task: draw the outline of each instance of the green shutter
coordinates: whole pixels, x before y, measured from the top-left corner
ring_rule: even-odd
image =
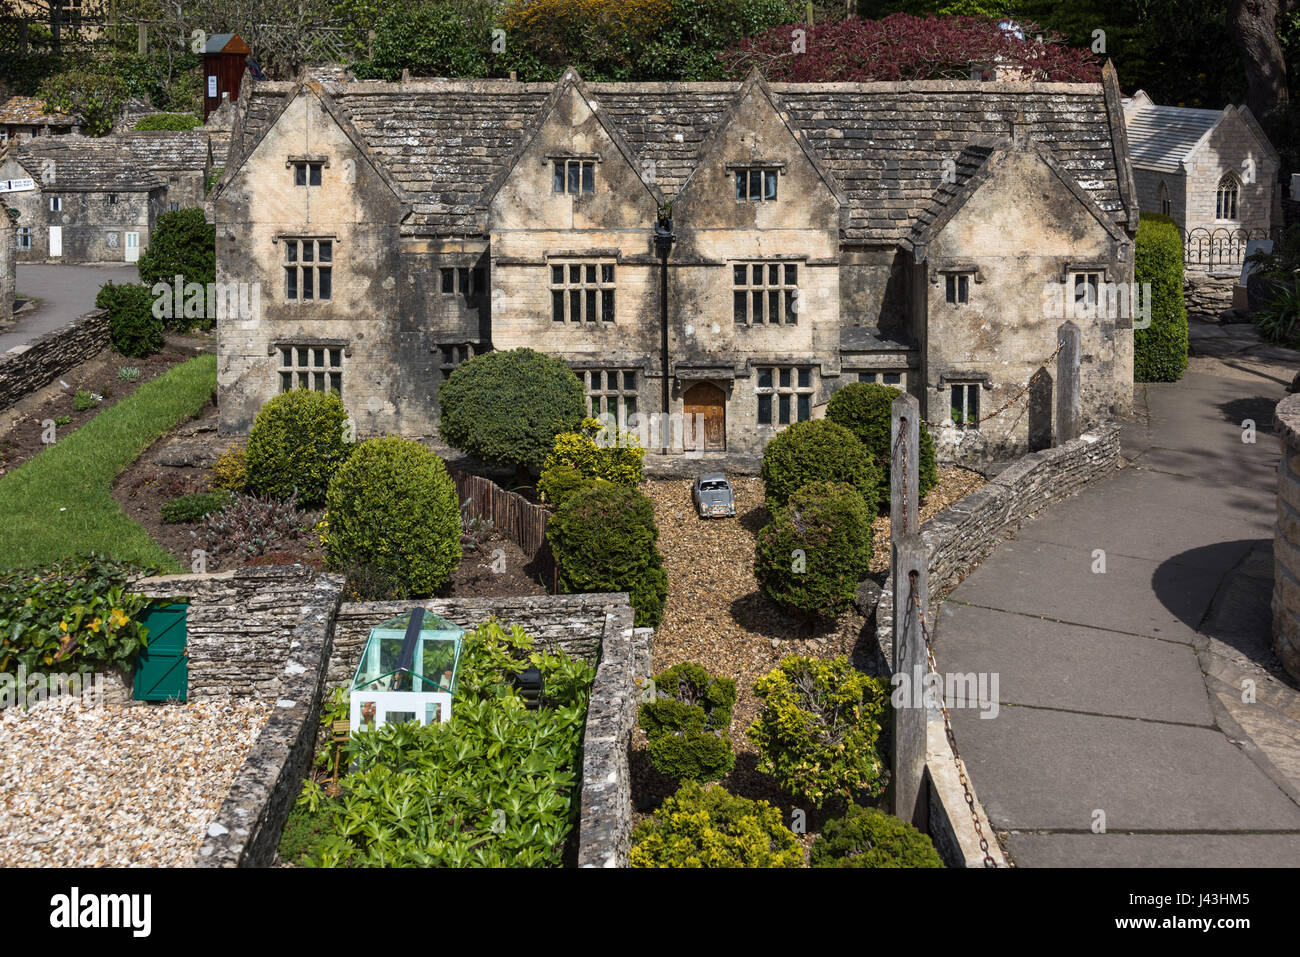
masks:
[[[174,603],[150,608],[144,615],[143,624],[148,629],[147,646],[138,657],[134,679],[134,699],[147,701],[186,700],[188,687],[187,654],[187,621],[188,603]]]

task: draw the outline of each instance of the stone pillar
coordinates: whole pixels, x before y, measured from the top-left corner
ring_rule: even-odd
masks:
[[[6,321],[12,318],[14,301],[16,293],[16,238],[17,228],[3,204],[8,194],[0,194],[0,321]]]
[[[1275,428],[1282,440],[1281,457],[1278,468],[1277,519],[1274,537],[1273,650],[1289,674],[1300,679],[1300,393],[1281,400],[1275,411]]]

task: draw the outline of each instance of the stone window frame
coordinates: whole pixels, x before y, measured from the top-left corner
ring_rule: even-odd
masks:
[[[942,374],[940,378],[940,387],[948,393],[949,420],[954,428],[964,431],[978,431],[980,427],[980,393],[992,389],[991,375],[987,373],[962,371]],[[951,412],[960,396],[962,420],[968,420],[960,422]]]
[[[16,248],[20,250],[30,250],[32,247],[32,235],[30,226],[19,226],[17,231],[16,240]]]
[[[168,211],[179,211],[180,207],[180,202],[168,202]]]
[[[119,197],[117,193],[109,193],[108,196],[108,200],[107,200],[110,205],[115,205],[119,202]]]
[[[441,343],[432,349],[440,356],[439,368],[445,373],[453,370],[462,363],[492,350],[490,345],[471,341],[459,341],[448,343]]]
[[[1172,203],[1171,194],[1167,182],[1163,179],[1159,181],[1157,192],[1157,204],[1161,215],[1167,216],[1171,216],[1172,210]]]
[[[444,297],[460,296],[468,303],[476,299],[486,297],[489,293],[489,284],[487,266],[468,266],[457,265],[439,267],[439,294]]]
[[[772,364],[754,363],[757,424],[761,426],[783,426],[811,419],[812,400],[816,389],[812,374],[814,366],[799,364]]]
[[[1219,180],[1216,186],[1216,222],[1240,222],[1240,201],[1243,183],[1234,170],[1228,170]],[[1225,200],[1230,201],[1230,206],[1225,205]],[[1232,215],[1224,215],[1225,209]]]
[[[879,384],[897,388],[903,392],[907,391],[908,382],[907,378],[910,371],[908,368],[883,368],[868,370],[858,370],[856,374],[858,382]],[[896,377],[896,381],[881,381],[890,376]]]
[[[546,157],[546,161],[552,172],[552,194],[559,196],[589,196],[595,194],[595,171],[602,158],[591,154],[560,154]],[[577,168],[576,181],[572,171]]]
[[[283,287],[284,302],[298,304],[331,302],[334,283],[334,271],[338,263],[336,256],[338,239],[336,234],[286,234],[275,236],[274,242],[284,244],[285,250],[280,264],[285,280]],[[308,273],[312,278],[311,288],[312,294],[309,298],[302,295],[305,288],[304,277]],[[310,260],[302,258],[303,243],[311,243],[312,256]],[[321,260],[322,242],[328,246],[328,259]],[[322,275],[328,288],[328,295],[320,295]]]
[[[635,366],[619,365],[609,365],[573,369],[583,385],[588,417],[598,418],[603,414],[613,414],[620,428],[625,428],[629,418],[638,412],[639,387],[644,378],[644,369]]]
[[[779,180],[785,171],[785,163],[776,161],[768,162],[755,161],[743,163],[728,163],[726,168],[733,182],[736,202],[775,203],[779,201]],[[767,195],[769,184],[771,189],[771,196]],[[759,178],[756,185],[755,175]]]
[[[590,258],[548,258],[546,262],[548,286],[551,296],[551,318],[553,324],[574,324],[590,327],[597,323],[601,326],[614,326],[617,321],[617,264],[614,257],[603,257]]]
[[[280,394],[296,388],[309,388],[320,392],[337,391],[342,398],[343,374],[345,370],[344,358],[351,354],[347,344],[338,340],[284,340],[273,343],[272,350],[278,360],[277,367]]]
[[[294,186],[309,188],[322,186],[323,170],[330,165],[328,156],[296,155],[286,157],[286,168],[291,170]],[[300,171],[302,173],[301,182],[299,176]]]
[[[799,294],[800,260],[750,260],[729,261],[732,274],[733,318],[734,324],[752,327],[766,325],[796,325],[801,301]],[[781,314],[775,322],[769,319],[774,302]],[[757,319],[756,303],[761,305],[764,318]],[[755,270],[759,271],[760,282],[754,283]],[[740,284],[741,269],[746,281]],[[774,269],[777,277],[773,281]]]

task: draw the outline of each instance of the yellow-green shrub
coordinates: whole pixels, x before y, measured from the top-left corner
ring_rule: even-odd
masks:
[[[238,443],[222,453],[212,467],[209,478],[209,487],[214,490],[243,491],[247,484],[247,458],[245,446]]]
[[[667,798],[653,816],[642,821],[634,832],[629,864],[634,867],[679,868],[756,868],[801,867],[803,863],[802,849],[793,832],[785,826],[780,810],[763,801],[755,801],[732,795],[719,785],[706,789],[691,780],[683,784],[676,794]]]
[[[273,397],[260,410],[250,433],[246,451],[248,489],[258,495],[284,500],[296,491],[299,504],[310,507],[322,503],[335,471],[353,449],[346,439],[347,413],[338,393],[296,389]]]
[[[562,433],[556,437],[552,450],[546,457],[538,485],[543,501],[557,506],[581,484],[602,481],[628,488],[635,488],[643,479],[643,462],[645,451],[632,433],[605,426],[597,418],[586,418],[577,431]]]

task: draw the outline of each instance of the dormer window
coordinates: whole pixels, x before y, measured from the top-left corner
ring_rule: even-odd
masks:
[[[554,162],[553,177],[553,189],[556,194],[578,195],[594,193],[594,180],[595,160],[579,159],[557,158]]]
[[[777,182],[778,170],[773,168],[745,168],[733,170],[737,201],[772,202],[777,201]]]
[[[321,180],[323,163],[311,161],[298,161],[293,163],[295,186],[321,186]]]

